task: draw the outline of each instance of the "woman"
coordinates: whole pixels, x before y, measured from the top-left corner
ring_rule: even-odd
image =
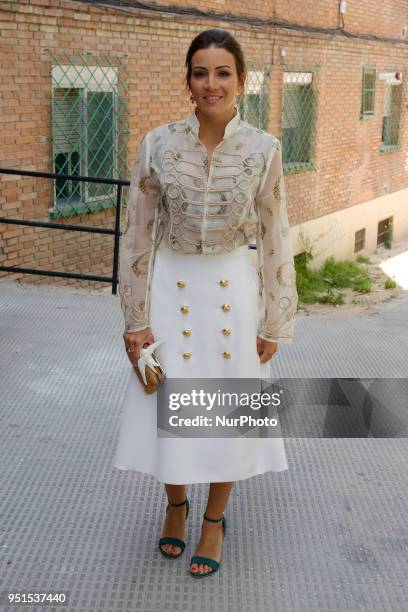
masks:
[[[142,138],[132,173],[126,224],[121,243],[119,292],[126,325],[123,337],[130,362],[136,365],[142,346],[164,338],[156,353],[169,378],[269,378],[269,361],[281,342],[291,342],[297,303],[296,284],[285,199],[280,142],[272,135],[241,120],[237,108],[238,99],[244,90],[246,71],[242,50],[235,38],[224,30],[212,29],[201,33],[191,43],[186,60],[186,83],[196,107],[187,118],[155,128]],[[165,484],[168,502],[159,550],[168,558],[178,558],[184,549],[189,502],[185,494],[185,483],[210,483],[208,500],[201,529],[201,536],[190,564],[190,575],[198,577],[208,576],[219,569],[226,526],[224,512],[234,481],[272,470],[279,471],[288,469],[282,438],[157,438],[156,394],[146,396],[131,367],[114,468],[151,473]],[[247,245],[257,240],[258,274],[251,262]]]

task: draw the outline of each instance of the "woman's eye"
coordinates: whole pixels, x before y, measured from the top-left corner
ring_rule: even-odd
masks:
[[[230,76],[230,73],[224,71],[219,73],[220,76]],[[206,73],[194,73],[195,78],[196,77],[200,77],[204,75]]]

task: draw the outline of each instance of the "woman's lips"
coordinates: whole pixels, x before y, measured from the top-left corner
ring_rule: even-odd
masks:
[[[212,105],[216,105],[218,102],[222,97],[220,96],[218,97],[210,98],[204,97],[204,101],[205,100],[207,104]]]

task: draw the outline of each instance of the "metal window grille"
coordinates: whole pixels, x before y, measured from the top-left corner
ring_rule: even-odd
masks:
[[[282,151],[284,170],[297,169],[310,165],[312,158],[312,151],[316,126],[316,95],[313,76],[313,72],[284,72],[283,81],[282,134]]]
[[[126,66],[117,58],[113,59],[104,55],[96,57],[92,53],[78,54],[73,57],[62,55],[56,56],[50,51],[52,58],[52,132],[54,172],[60,174],[80,175],[99,178],[126,179],[128,175],[128,92]],[[56,179],[55,183],[54,206],[50,211],[52,217],[68,217],[112,207],[116,205],[116,193],[114,185]]]
[[[377,247],[381,244],[385,244],[390,243],[392,239],[393,225],[393,217],[390,217],[383,220],[378,223],[377,238]]]
[[[355,232],[355,239],[354,252],[358,252],[364,249],[365,245],[366,229],[364,228]]]
[[[374,114],[375,94],[376,74],[376,68],[363,67],[362,76],[362,89],[361,112],[362,117]]]
[[[269,106],[267,80],[268,72],[264,69],[260,70],[248,70],[245,86],[245,90],[238,107],[241,119],[263,130],[267,130],[268,122],[268,108]]]
[[[402,73],[389,73],[385,75],[384,101],[383,110],[382,133],[381,144],[384,146],[394,146],[399,144],[400,123],[402,104]]]

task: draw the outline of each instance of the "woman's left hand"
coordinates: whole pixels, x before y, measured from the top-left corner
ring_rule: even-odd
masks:
[[[260,358],[260,363],[265,363],[270,360],[274,353],[276,353],[278,349],[278,343],[264,340],[263,338],[257,337],[257,351]]]

